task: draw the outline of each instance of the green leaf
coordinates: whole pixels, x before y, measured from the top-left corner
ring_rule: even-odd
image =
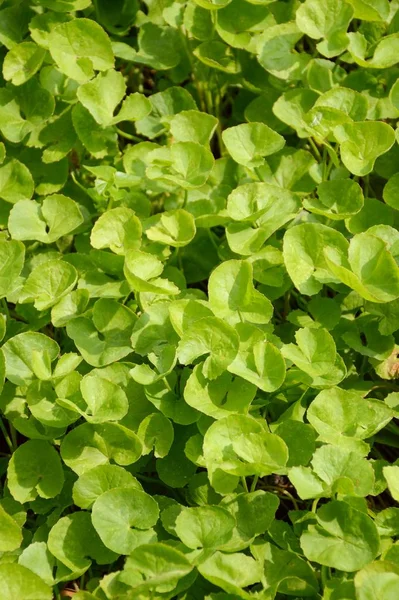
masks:
[[[3,505],[0,505],[0,546],[1,552],[8,552],[13,551],[19,548],[22,542],[22,529],[19,523],[8,513]]]
[[[222,546],[229,541],[236,523],[235,519],[226,509],[216,506],[202,506],[204,507],[185,508],[180,512],[176,519],[175,530],[178,536],[186,546],[193,549],[202,548],[216,549]]]
[[[16,598],[26,598],[30,600],[52,600],[52,592],[49,586],[45,584],[43,580],[29,569],[21,565],[14,563],[5,563],[0,566],[0,584],[3,590],[3,594],[4,600],[13,600]]]
[[[334,108],[344,113],[355,121],[363,121],[367,117],[368,109],[367,99],[360,93],[352,89],[343,87],[335,86],[318,97],[315,103],[315,107],[321,106]]]
[[[123,573],[120,575],[119,580],[127,584],[138,593],[148,590],[155,590],[160,593],[175,592],[178,585],[184,581],[187,575],[189,575],[193,568],[189,561],[182,552],[164,543],[153,543],[151,544],[143,544],[132,552],[126,561]],[[189,586],[193,580],[190,577]]]
[[[260,581],[261,575],[259,566],[253,558],[239,553],[224,554],[217,550],[214,554],[199,565],[198,569],[203,577],[226,592],[233,594],[238,594],[238,598],[247,598],[241,589]]]
[[[234,325],[240,322],[263,324],[269,321],[272,315],[273,308],[269,300],[253,287],[253,273],[252,265],[247,261],[230,260],[223,263],[212,272],[209,278],[208,285],[209,303],[215,315]]]
[[[385,186],[383,190],[383,198],[386,204],[399,211],[398,191],[399,181],[399,174],[394,174],[388,181]]]
[[[132,487],[141,490],[142,488],[139,482],[125,469],[116,465],[103,464],[95,467],[83,473],[74,484],[73,489],[73,499],[75,504],[83,509],[87,509],[91,507],[99,496],[107,491],[116,488]]]
[[[92,20],[84,18],[79,18],[59,25],[52,30],[49,37],[49,48],[51,55],[61,72],[80,83],[84,83],[93,77],[94,70],[105,71],[113,68],[114,59],[110,40],[100,25]]]
[[[318,199],[310,198],[304,200],[304,207],[311,212],[335,220],[345,219],[360,212],[363,206],[364,200],[361,188],[357,183],[350,179],[339,179],[321,183],[317,189]]]
[[[101,494],[94,503],[92,509],[92,522],[104,545],[111,550],[120,554],[130,554],[139,545],[155,541],[155,532],[151,529],[158,521],[159,509],[155,500],[144,492],[134,488],[115,488]]]
[[[51,318],[52,322],[55,327],[63,327],[72,319],[81,315],[85,310],[89,301],[89,292],[85,289],[78,289],[62,297],[52,309],[51,312]]]
[[[354,17],[360,19],[368,21],[384,21],[388,18],[389,14],[389,4],[388,0],[349,0],[349,3],[353,6],[354,10]]]
[[[109,248],[117,254],[123,254],[130,249],[138,249],[141,244],[141,235],[142,231],[141,222],[131,209],[124,207],[118,207],[104,213],[96,222],[92,230],[90,240],[93,247],[98,249]]]
[[[47,442],[39,440],[29,440],[17,448],[10,460],[7,472],[8,480],[8,486],[14,499],[22,503],[34,500],[38,495],[42,498],[53,498],[61,491],[64,481],[64,475],[61,462],[59,455],[54,448]]]
[[[146,22],[140,28],[138,38],[139,51],[134,55],[134,61],[148,65],[157,70],[171,69],[177,66],[181,60],[180,49],[180,40],[175,29],[171,27],[162,27],[154,23]]]
[[[131,353],[130,337],[132,328],[136,320],[135,315],[126,307],[112,299],[102,298],[95,303],[93,308],[92,319],[82,316],[67,322],[67,334],[72,339],[84,358],[90,365],[98,367],[113,363]]]
[[[22,270],[24,264],[25,254],[25,249],[22,243],[17,241],[12,241],[0,240],[0,296],[2,297],[6,296],[9,290],[11,290]]]
[[[218,125],[218,121],[214,116],[201,112],[193,110],[188,110],[186,111],[182,111],[173,117],[170,122],[170,131],[173,137],[176,141],[187,142],[195,142],[206,146],[210,141]]]
[[[162,458],[167,456],[172,445],[174,437],[174,430],[170,421],[162,413],[152,413],[145,418],[140,424],[138,431],[138,435],[143,443],[143,454],[149,454],[154,448],[154,456],[157,458]]]
[[[370,462],[356,454],[356,452],[349,452],[337,446],[331,446],[325,445],[315,451],[312,460],[313,469],[317,476],[331,488],[333,492],[355,496],[365,497],[372,493],[374,484],[374,472]]]
[[[213,40],[211,41],[205,41],[199,45],[197,47],[194,51],[195,56],[204,64],[210,67],[226,73],[234,74],[240,72],[240,66],[236,55],[232,48],[220,41]]]
[[[278,548],[272,544],[258,540],[251,546],[251,551],[256,559],[261,563],[263,569],[262,580],[263,585],[274,594],[277,592],[290,596],[300,594],[306,597],[311,597],[318,593],[318,582],[311,566],[304,560],[296,554]]]
[[[126,87],[123,75],[118,71],[112,69],[98,74],[95,78],[79,87],[77,93],[78,98],[83,105],[92,115],[98,124],[103,126],[107,126],[113,123],[115,109],[121,102],[125,95]]]
[[[228,196],[227,211],[229,215],[235,222],[228,225],[226,235],[231,250],[239,254],[249,255],[259,251],[267,239],[275,232],[289,221],[294,219],[300,208],[300,198],[287,190],[283,190],[279,187],[265,183],[250,183],[239,186]]]
[[[45,310],[53,306],[74,288],[77,282],[78,276],[75,268],[71,265],[61,260],[50,260],[34,269],[27,278],[21,291],[19,298],[19,303],[26,303],[33,302],[35,307],[39,310]]]
[[[316,513],[317,525],[309,525],[307,530],[301,535],[301,546],[308,560],[314,561],[332,568],[353,572],[358,570],[365,566],[375,558],[379,552],[380,542],[377,529],[371,518],[355,509],[345,502],[339,501],[332,501],[320,508]]]
[[[152,241],[173,246],[177,248],[185,246],[191,242],[195,236],[196,230],[194,218],[190,213],[183,209],[175,209],[177,210],[163,212],[147,220],[146,225],[145,233],[148,239]]]
[[[79,206],[69,197],[59,194],[45,197],[41,205],[37,202],[32,200],[22,200],[16,203],[10,213],[9,224],[9,230],[13,239],[22,240],[35,240],[49,244],[68,234],[77,228],[83,221],[83,217]]]
[[[328,331],[322,328],[318,329],[302,328],[297,331],[295,335],[297,346],[290,344],[283,346],[282,351],[283,356],[291,361],[302,371],[312,378],[314,387],[319,387],[335,385],[343,379],[346,373],[345,365],[339,355],[337,354],[334,339]]]
[[[289,459],[287,465],[290,467],[302,465],[307,465],[315,452],[317,435],[313,428],[306,424],[299,421],[287,419],[281,422],[273,431],[284,441],[288,448],[289,452]]]
[[[4,344],[3,349],[6,365],[6,374],[8,379],[17,385],[27,385],[33,380],[35,369],[35,362],[40,356],[52,363],[57,358],[60,350],[58,344],[52,339],[44,334],[27,331],[14,336]]]
[[[203,452],[211,483],[215,490],[221,493],[229,493],[234,490],[238,482],[238,478],[242,476],[253,475],[265,476],[273,472],[283,471],[288,458],[288,452],[287,447],[281,438],[268,432],[263,425],[251,417],[240,415],[231,415],[215,422],[210,426],[204,437]]]
[[[371,172],[374,166],[375,160],[390,149],[395,141],[394,132],[392,128],[385,123],[369,121],[340,125],[333,131],[340,144],[341,158],[343,163],[352,174],[359,176],[364,176]]]
[[[345,252],[347,248],[347,241],[341,233],[333,229],[317,223],[303,223],[287,230],[284,236],[284,243],[283,248],[285,265],[292,281],[301,293],[312,295],[316,294],[322,289],[323,283],[336,282],[336,277],[330,271],[325,255],[330,247],[335,251]]]
[[[346,31],[353,17],[354,12],[352,7],[345,0],[306,0],[298,9],[296,13],[296,22],[300,30],[313,39],[324,38],[317,46],[318,51],[325,56],[332,57],[342,53],[347,48],[349,41]]]
[[[47,544],[44,542],[33,542],[23,550],[18,559],[18,563],[40,577],[46,584],[50,586],[54,585],[53,571],[55,564],[55,558],[50,553],[47,548]]]
[[[261,331],[255,327],[243,324],[237,326],[237,331],[240,337],[240,343],[239,350],[233,362],[228,366],[228,370],[255,385],[260,389],[266,392],[272,392],[279,388],[283,383],[285,378],[286,370],[285,362],[280,352],[274,345],[267,341]]]
[[[33,134],[38,127],[49,119],[54,112],[55,102],[52,94],[41,86],[34,77],[26,83],[18,87],[12,88],[0,88],[0,129],[6,139],[14,143],[22,142],[28,134]]]
[[[279,505],[279,501],[278,497],[269,492],[265,492],[261,489],[254,492],[226,496],[222,501],[220,506],[228,510],[231,515],[236,519],[236,527],[232,533],[232,538],[223,546],[222,550],[227,551],[232,551],[239,550],[246,547],[253,541],[256,536],[264,533],[268,530],[272,523]]]
[[[71,430],[63,439],[61,447],[61,456],[66,465],[79,475],[99,465],[107,464],[111,460],[120,465],[129,465],[137,461],[141,457],[142,445],[136,434],[128,428],[116,423],[106,423],[94,425],[89,423],[85,423]]]
[[[399,297],[399,270],[395,260],[387,248],[385,241],[371,234],[361,233],[352,237],[349,247],[347,256],[343,248],[338,249],[332,247],[324,248],[324,255],[329,269],[344,283],[353,289],[368,301],[375,302],[390,302]]]
[[[86,149],[97,158],[102,158],[108,155],[112,155],[117,153],[117,133],[113,127],[103,128],[97,123],[88,110],[79,103],[72,109],[72,116],[73,126],[79,139]]]
[[[263,157],[268,156],[282,149],[285,144],[284,138],[263,123],[248,123],[229,128],[223,131],[222,137],[227,149],[234,161],[242,165],[253,168],[263,165]]]
[[[188,142],[177,142],[168,147],[163,147],[158,150],[153,150],[148,157],[150,164],[146,170],[146,176],[152,180],[158,180],[161,182],[170,182],[188,189],[200,187],[206,183],[214,164],[213,156],[210,151],[200,144],[186,141]]]
[[[26,41],[15,46],[6,54],[3,64],[3,75],[6,80],[17,86],[22,85],[32,77],[41,67],[46,53],[44,49],[38,46],[33,42]]]
[[[381,561],[371,563],[364,568],[355,575],[355,580],[356,594],[359,600],[379,600],[385,598],[394,598],[399,590],[399,570],[398,566],[391,562]]]
[[[4,164],[0,169],[0,197],[7,202],[14,204],[21,200],[28,199],[32,197],[34,189],[34,182],[31,174],[28,168],[22,163],[15,159],[12,159]]]
[[[370,438],[387,424],[392,418],[392,414],[389,408],[382,402],[375,399],[364,399],[357,393],[337,388],[321,391],[312,402],[307,412],[307,418],[319,434],[319,439],[324,442],[338,445],[342,448],[358,450],[362,453],[362,449],[367,447],[358,441]]]
[[[105,378],[99,376],[95,373],[88,373],[82,380],[80,384],[82,395],[87,405],[84,415],[87,421],[94,423],[100,423],[120,420],[128,413],[128,400],[124,391],[119,386]]]
[[[139,7],[139,3],[135,1],[131,2],[126,0],[117,0],[111,4],[105,0],[95,0],[96,14],[99,21],[107,30],[116,35],[120,35],[128,32],[130,28],[134,23]]]
[[[399,466],[394,465],[390,466],[385,466],[383,469],[383,473],[386,480],[388,484],[388,488],[394,500],[399,501]]]
[[[205,355],[209,355],[206,359],[203,366],[203,374],[209,379],[214,379],[223,373],[224,371],[234,359],[237,353],[239,345],[239,340],[235,330],[221,319],[214,317],[210,317],[196,321],[189,330],[185,332],[178,346],[178,355],[179,361],[183,364],[190,364],[196,359]]]
[[[80,511],[60,518],[49,532],[48,543],[48,548],[51,553],[59,561],[74,573],[83,573],[89,568],[92,562],[90,559],[95,559],[98,564],[106,564],[114,560],[118,557],[104,547],[92,524],[89,512]]]
[[[256,389],[252,381],[249,383],[240,377],[235,377],[226,372],[224,372],[219,376],[214,379],[210,379],[203,375],[204,365],[199,363],[194,369],[187,381],[184,391],[184,398],[188,405],[197,410],[215,419],[219,419],[233,413],[238,414],[247,414],[249,407],[255,396]]]

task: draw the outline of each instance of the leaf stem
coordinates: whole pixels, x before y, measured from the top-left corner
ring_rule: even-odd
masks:
[[[250,492],[254,492],[256,489],[257,484],[259,479],[259,476],[255,475],[253,479],[251,484],[250,491]]]
[[[322,565],[321,568],[321,580],[323,588],[325,588],[330,577],[330,574],[329,567]]]
[[[319,162],[322,162],[322,157],[318,148],[312,137],[309,137],[309,143],[312,149],[315,156]]]
[[[173,392],[172,388],[169,383],[166,377],[166,376],[162,378],[162,379],[165,384],[165,385],[170,392]]]
[[[4,436],[4,438],[11,452],[12,453],[13,453],[15,449],[13,445],[12,441],[7,430],[1,417],[0,418],[0,429],[2,432]]]
[[[296,510],[300,510],[299,507],[297,500],[291,493],[286,490],[276,486],[267,485],[264,489],[276,492],[279,497],[283,497],[283,496],[291,501],[294,506],[295,511]]]
[[[246,479],[243,475],[241,478],[241,482],[243,487],[245,491],[246,492],[248,493],[249,492],[247,484]]]
[[[10,316],[8,307],[7,302],[5,298],[2,298],[1,302],[2,306],[2,307],[7,318],[8,321],[10,317]]]
[[[208,235],[208,236],[212,244],[217,252],[218,254],[219,248],[215,241],[213,237],[212,232],[210,228],[207,229]]]
[[[316,511],[318,503],[320,499],[321,498],[317,498],[315,499],[314,499],[312,504],[311,511],[316,514]]]
[[[119,136],[120,135],[122,137],[131,141],[141,142],[145,141],[143,139],[137,136],[124,131],[121,129],[117,127],[116,126],[116,130]]]
[[[11,438],[13,445],[14,449],[16,449],[18,447],[17,432],[15,428],[11,422],[9,424]]]

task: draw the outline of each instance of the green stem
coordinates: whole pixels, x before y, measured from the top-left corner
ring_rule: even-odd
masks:
[[[174,392],[173,391],[166,377],[166,376],[162,378],[162,379],[165,384],[165,385],[170,392]]]
[[[263,179],[259,169],[259,167],[255,167],[254,170],[255,173],[260,182],[263,182]]]
[[[375,441],[380,444],[384,444],[393,448],[399,448],[399,436],[395,433],[393,433],[389,431],[381,431],[377,433],[375,437]]]
[[[322,565],[321,568],[321,580],[323,588],[325,588],[330,577],[330,574],[329,567]]]
[[[369,175],[366,175],[365,179],[364,177],[364,195],[366,199],[369,197]]]
[[[311,511],[314,513],[316,513],[317,506],[320,499],[321,498],[318,498],[314,499],[314,500],[312,504]]]
[[[244,476],[241,477],[241,482],[243,487],[246,493],[247,492],[248,494],[248,488],[246,480]]]
[[[10,316],[8,307],[7,302],[5,298],[2,298],[1,302],[3,310],[4,310],[4,314],[6,315],[8,321],[10,317]]]
[[[18,447],[17,432],[14,426],[13,426],[11,422],[9,425],[12,443],[13,443],[13,447],[16,449]]]
[[[91,195],[89,193],[85,187],[79,182],[74,171],[71,171],[70,175],[75,184],[88,196],[92,199]]]
[[[159,479],[143,475],[139,473],[134,475],[136,478],[145,482],[151,483],[155,483],[159,484],[162,483]]]
[[[278,496],[287,498],[291,501],[294,506],[294,510],[299,510],[299,506],[297,501],[295,497],[289,492],[288,491],[283,489],[276,486],[267,486],[263,489],[274,491],[276,491]]]
[[[207,229],[208,235],[208,236],[212,244],[217,252],[217,253],[219,252],[219,248],[215,241],[213,237],[212,232],[210,228]]]
[[[117,127],[116,128],[117,134],[124,138],[130,140],[130,141],[143,142],[143,139],[137,136],[124,131],[121,129]]]
[[[259,477],[257,476],[255,476],[252,481],[250,489],[250,492],[254,492],[256,489],[256,488],[258,481]]]
[[[323,181],[326,181],[328,177],[328,172],[327,157],[328,155],[326,146],[324,144],[323,149]]]
[[[312,138],[310,136],[309,139],[309,143],[313,151],[315,156],[319,162],[322,162],[322,157],[318,148],[316,144]]]
[[[13,445],[12,441],[7,430],[1,417],[0,418],[0,429],[2,432],[4,436],[4,438],[11,452],[12,453],[13,453],[15,449]]]

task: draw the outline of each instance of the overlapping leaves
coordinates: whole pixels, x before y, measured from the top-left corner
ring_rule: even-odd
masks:
[[[327,600],[393,600],[399,596],[399,463],[397,459],[399,402],[399,231],[399,134],[399,5],[387,0],[162,0],[0,0],[0,300],[0,409],[1,413],[0,586],[4,600],[44,600],[72,595],[78,600],[267,600],[302,597]]]

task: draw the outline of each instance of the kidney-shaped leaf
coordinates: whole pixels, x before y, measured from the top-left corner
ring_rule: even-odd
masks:
[[[134,488],[114,488],[102,494],[95,502],[92,509],[92,521],[96,530],[106,547],[120,554],[130,554],[137,546],[154,541],[155,534],[151,528],[156,524],[159,514],[159,509],[156,501],[149,495],[144,492]]]
[[[7,472],[9,489],[15,500],[22,503],[34,500],[38,495],[43,498],[53,498],[61,491],[64,481],[64,475],[61,462],[59,455],[53,447],[48,442],[40,440],[29,440],[17,448],[13,454],[9,463]]]
[[[373,560],[379,552],[380,546],[380,541],[376,525],[368,515],[353,508],[344,501],[332,501],[320,508],[317,512],[317,525],[309,525],[308,529],[301,535],[301,546],[308,560],[340,570],[350,572],[357,571]]]
[[[51,589],[38,575],[31,570],[23,566],[16,563],[4,563],[0,565],[0,585],[2,589],[3,600],[27,599],[32,600],[52,600],[53,596]]]
[[[94,75],[94,70],[104,71],[112,68],[114,64],[114,58],[111,43],[107,35],[98,23],[90,19],[80,18],[60,24],[51,31],[48,42],[51,55],[61,72],[80,83],[84,83]]]
[[[187,547],[194,549],[201,548],[208,548],[217,549],[228,541],[236,524],[234,517],[225,509],[217,506],[199,506],[201,507],[185,508],[181,511],[176,520],[175,529],[177,535]]]
[[[209,354],[204,363],[203,372],[208,379],[214,379],[223,373],[234,359],[237,353],[239,345],[238,335],[233,328],[217,317],[206,317],[195,322],[184,334],[178,346],[178,357],[180,362],[184,364],[190,364],[196,359]]]
[[[224,130],[222,136],[225,144],[232,158],[239,164],[249,167],[256,167],[261,166],[264,162],[264,157],[272,154],[282,149],[285,144],[284,138],[263,123],[249,123],[235,126]]]

